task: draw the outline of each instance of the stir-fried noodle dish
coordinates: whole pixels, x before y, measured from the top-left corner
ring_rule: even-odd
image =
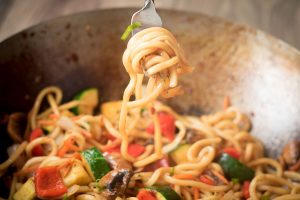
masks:
[[[0,165],[0,175],[10,187],[9,199],[22,200],[47,199],[91,200],[106,199],[155,200],[204,199],[208,200],[221,199],[225,200],[244,199],[262,200],[273,199],[279,200],[300,199],[299,149],[299,142],[294,142],[286,147],[282,156],[277,160],[265,157],[263,144],[249,133],[251,126],[249,119],[235,107],[230,106],[229,98],[225,98],[224,105],[219,112],[208,115],[196,116],[182,115],[156,99],[184,95],[179,83],[179,76],[192,71],[180,46],[173,35],[166,28],[152,27],[135,34],[129,41],[122,60],[130,80],[124,91],[123,100],[106,102],[100,105],[100,112],[94,112],[98,106],[98,97],[102,93],[95,88],[88,88],[80,92],[71,101],[62,103],[63,92],[58,87],[50,86],[40,91],[29,114],[14,113],[9,116],[7,130],[14,144],[7,149],[9,158]],[[22,130],[20,123],[27,120],[27,127]]]

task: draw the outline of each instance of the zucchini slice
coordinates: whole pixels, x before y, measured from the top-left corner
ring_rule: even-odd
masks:
[[[29,178],[21,187],[14,195],[13,198],[15,200],[31,200],[35,199],[36,195],[35,190],[35,186],[34,182],[32,178]]]
[[[80,114],[93,114],[94,109],[97,105],[99,100],[98,96],[98,92],[97,88],[89,88],[82,91],[74,97],[74,100],[78,100],[82,103],[81,104],[73,108],[72,107],[72,112],[77,115]]]
[[[76,184],[77,185],[85,185],[89,184],[92,180],[91,178],[84,168],[79,162],[75,162],[72,166],[72,167],[69,173],[63,178],[64,184],[68,187],[69,187]]]
[[[176,149],[170,153],[170,155],[172,159],[175,163],[179,164],[183,163],[188,162],[187,153],[188,149],[192,146],[189,144],[183,144],[179,146]]]
[[[242,182],[248,180],[252,180],[255,174],[254,170],[250,168],[236,159],[232,157],[226,153],[222,153],[218,160],[218,162],[224,171],[225,175],[232,179],[237,179]]]
[[[110,171],[110,167],[109,165],[101,153],[97,148],[93,147],[91,148],[86,150],[81,153],[81,155],[84,166],[89,174],[92,178],[95,181],[100,179]]]
[[[151,187],[145,188],[147,190],[155,193],[156,194],[156,198],[159,200],[181,200],[181,198],[173,189],[168,186],[155,186]]]
[[[47,126],[43,126],[42,129],[46,135],[49,134],[53,131],[54,127],[53,125],[45,125]]]

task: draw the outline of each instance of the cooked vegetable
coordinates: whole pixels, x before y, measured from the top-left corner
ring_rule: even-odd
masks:
[[[69,200],[69,198],[67,194],[65,194],[62,199],[63,200]]]
[[[42,136],[43,134],[43,133],[42,129],[38,128],[35,129],[31,132],[29,140],[32,141],[37,138]],[[42,156],[44,155],[44,151],[42,147],[43,146],[39,144],[35,146],[32,150],[32,155],[35,156]]]
[[[270,200],[270,196],[266,195],[263,195],[261,198],[261,200]]]
[[[122,103],[122,101],[112,101],[104,103],[101,106],[101,111],[102,113],[109,121],[114,122],[118,120],[120,116],[120,112]]]
[[[97,106],[98,102],[98,90],[95,88],[89,88],[82,91],[74,97],[75,100],[79,100],[80,101],[80,105],[77,106],[72,109],[73,113],[77,115],[80,114],[93,114],[94,108]]]
[[[249,186],[250,188],[250,182],[249,181],[245,181],[242,188],[242,193],[244,198],[247,199],[250,197]]]
[[[39,198],[57,198],[63,195],[67,192],[67,188],[64,184],[61,175],[57,166],[50,166],[46,167],[37,168],[34,179],[35,183],[35,189],[36,193]]]
[[[69,173],[63,178],[64,184],[68,187],[76,184],[77,185],[86,185],[93,181],[92,180],[88,173],[87,173],[83,167],[79,162],[75,162],[72,166],[72,167]]]
[[[140,190],[137,196],[138,200],[157,200],[156,195],[154,192],[143,189],[141,190]]]
[[[145,197],[145,192],[142,191],[145,190],[151,192],[152,194],[147,193],[146,195],[150,197],[151,194],[151,197],[156,197],[157,200],[181,200],[181,198],[174,190],[167,186],[155,186],[151,187],[145,188],[140,191],[137,196],[139,200],[142,200],[143,197]],[[139,193],[142,192],[142,194]],[[139,197],[140,194],[140,199]]]
[[[152,172],[159,168],[164,167],[170,167],[170,165],[169,160],[167,156],[163,157],[162,159],[158,160],[153,163],[150,164],[145,167],[143,171],[149,172],[153,171]]]
[[[128,152],[131,156],[136,157],[140,156],[143,152],[144,154],[145,148],[145,147],[139,144],[133,143],[132,143],[128,145]]]
[[[141,26],[142,24],[139,22],[134,22],[134,23],[128,26],[124,32],[121,37],[121,40],[124,40],[122,41],[126,40],[133,30]]]
[[[109,164],[111,168],[113,168],[115,170],[125,170],[123,169],[131,171],[132,170],[132,166],[131,163],[130,163],[124,159],[121,155],[117,154],[105,154],[105,158]]]
[[[191,174],[187,174],[183,173],[184,174],[177,174],[173,176],[174,178],[179,179],[191,180],[195,180],[195,176]]]
[[[107,154],[106,153],[105,158],[108,162],[113,170],[108,173],[103,177],[99,180],[98,185],[100,189],[101,187],[101,196],[103,196],[103,199],[110,200],[114,200],[118,196],[123,196],[127,188],[130,179],[133,174],[132,167],[130,163],[124,159],[122,157],[120,154]]]
[[[31,200],[35,198],[36,197],[35,188],[34,182],[32,178],[29,178],[13,196],[14,200]]]
[[[80,151],[80,148],[79,147],[75,145],[75,141],[74,137],[69,137],[66,141],[65,139],[63,146],[59,149],[57,154],[59,157],[63,157],[68,151],[76,151],[74,152]]]
[[[167,113],[163,112],[159,112],[158,114],[158,118],[160,123],[160,126],[162,133],[163,136],[169,139],[169,141],[173,141],[175,137],[175,129],[176,131],[175,122],[175,118],[171,115]],[[153,123],[149,125],[146,130],[149,133],[154,134],[154,125]]]
[[[188,162],[187,153],[187,152],[191,145],[189,144],[185,144],[181,145],[176,149],[172,152],[171,151],[170,155],[173,161],[177,163],[178,164],[179,164],[183,163]]]
[[[62,129],[66,130],[71,129],[76,129],[76,126],[74,121],[70,118],[65,116],[61,116],[57,121],[57,125],[59,125]]]
[[[213,179],[206,175],[201,175],[199,179],[200,181],[206,184],[211,185],[215,185],[215,183]]]
[[[110,169],[109,165],[98,149],[94,147],[91,148],[86,150],[81,153],[83,163],[88,172],[94,181],[100,179],[106,174],[110,171]]]
[[[247,180],[251,180],[254,176],[254,171],[250,168],[245,165],[236,159],[232,157],[228,154],[226,153],[222,153],[218,160],[218,162],[221,166],[224,171],[225,175],[231,178],[231,179],[235,178],[242,182]]]
[[[231,180],[233,184],[238,184],[239,182],[240,181],[236,178],[232,178]]]
[[[53,125],[49,125],[47,126],[43,126],[42,129],[46,134],[49,134],[53,131],[54,127]]]
[[[228,154],[232,157],[236,159],[239,159],[240,155],[240,154],[235,148],[231,147],[226,147],[228,148],[224,148],[222,151],[223,153],[227,153]]]
[[[68,110],[64,110],[61,112],[61,116],[72,117],[74,116],[74,113]]]
[[[137,157],[141,155],[145,150],[145,147],[139,144],[133,143],[132,143],[128,145],[128,151],[129,155],[134,156],[132,157]],[[105,152],[112,153],[120,153],[120,146],[116,146],[118,147],[112,148],[110,149]]]

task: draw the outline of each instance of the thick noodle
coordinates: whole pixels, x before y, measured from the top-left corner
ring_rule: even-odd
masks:
[[[140,160],[136,159],[129,155],[127,151],[129,142],[129,134],[126,129],[126,120],[128,112],[132,109],[147,107],[150,108],[152,103],[162,94],[168,95],[172,94],[173,96],[180,91],[180,87],[178,84],[178,76],[183,73],[189,72],[192,68],[188,66],[187,62],[182,50],[178,44],[174,36],[166,29],[159,27],[154,27],[145,29],[133,36],[129,41],[126,49],[123,55],[123,63],[130,77],[130,81],[124,92],[119,124],[119,129],[122,136],[121,152],[123,157],[131,162],[135,162],[135,166],[142,167],[163,157],[162,148],[162,138],[156,113],[152,113],[152,117],[155,125],[155,136],[154,143],[155,152],[147,158]],[[142,91],[142,85],[145,74],[148,78],[145,95]],[[130,101],[131,95],[135,95],[135,101]]]

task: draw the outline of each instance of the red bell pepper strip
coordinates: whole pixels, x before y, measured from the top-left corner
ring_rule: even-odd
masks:
[[[42,136],[43,132],[41,128],[37,128],[33,130],[30,135],[29,140],[30,142]],[[44,150],[42,146],[42,145],[39,144],[35,146],[32,150],[32,155],[35,156],[43,156],[44,154]]]
[[[153,192],[142,189],[142,191],[141,189],[137,195],[138,200],[157,200],[157,199],[154,193]]]
[[[160,126],[162,133],[163,136],[169,139],[169,141],[173,141],[175,137],[175,131],[176,129],[175,124],[175,120],[173,116],[167,113],[163,112],[159,112],[158,114],[158,118],[159,120]],[[149,134],[154,134],[154,124],[152,123],[146,128],[146,132],[151,133]]]
[[[57,166],[50,166],[46,167],[42,167],[37,169],[36,171],[34,181],[35,179],[35,185],[36,193],[39,198],[57,198],[61,196],[67,192],[67,187],[64,185],[63,180]]]
[[[248,199],[250,196],[249,188],[250,186],[250,181],[245,181],[242,188],[242,193],[245,199]]]
[[[206,184],[211,185],[215,185],[214,180],[210,178],[209,178],[205,175],[201,175],[199,179],[200,179],[200,181]]]
[[[129,155],[134,156],[132,157],[137,157],[141,155],[145,150],[145,147],[139,144],[133,143],[132,143],[128,145],[128,151]],[[113,148],[112,148],[106,151],[106,152],[111,153],[120,153],[120,146],[118,146]]]
[[[131,156],[136,157],[140,156],[145,150],[145,147],[139,144],[131,143],[133,144],[129,144],[128,147],[128,152]]]
[[[240,155],[240,154],[235,148],[231,147],[226,147],[228,148],[225,148],[221,151],[224,153],[226,153],[232,157],[236,159],[239,159]]]

